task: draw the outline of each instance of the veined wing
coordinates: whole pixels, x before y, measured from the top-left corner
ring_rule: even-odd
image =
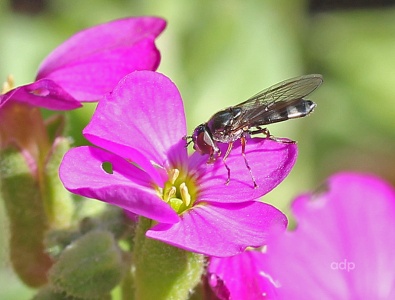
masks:
[[[315,107],[314,103],[303,98],[313,92],[323,81],[322,75],[316,74],[311,74],[286,80],[268,88],[262,91],[234,107],[243,109],[241,115],[234,124],[234,129],[240,128],[245,126],[252,127],[282,121],[291,118],[301,117],[307,115]]]

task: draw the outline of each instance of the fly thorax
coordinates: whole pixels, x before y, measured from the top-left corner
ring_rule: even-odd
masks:
[[[213,139],[217,141],[226,143],[234,140],[240,137],[243,131],[239,129],[238,131],[234,129],[235,122],[237,122],[237,118],[242,114],[242,110],[239,108],[230,107],[217,113],[213,115],[207,123],[207,126],[211,132]]]

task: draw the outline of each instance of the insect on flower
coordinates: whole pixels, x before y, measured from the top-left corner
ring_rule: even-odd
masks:
[[[222,154],[216,143],[228,143],[228,147],[223,159],[224,164],[228,172],[226,184],[230,182],[230,169],[226,163],[226,160],[236,140],[241,139],[242,155],[252,178],[255,189],[257,185],[247,160],[245,152],[246,138],[252,135],[263,133],[267,138],[283,143],[294,143],[294,141],[287,139],[273,137],[267,128],[262,128],[262,126],[287,120],[306,116],[312,112],[316,105],[313,101],[303,99],[317,88],[318,88],[323,81],[322,75],[318,74],[311,74],[286,80],[264,90],[253,96],[247,100],[237,105],[227,108],[216,113],[206,122],[197,126],[191,136],[186,136],[187,146],[193,142],[195,150],[202,154],[209,154],[209,158],[207,163],[212,163]]]

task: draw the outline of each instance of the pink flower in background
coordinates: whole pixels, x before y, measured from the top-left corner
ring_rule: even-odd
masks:
[[[208,268],[208,283],[216,297],[221,300],[225,300],[232,299],[236,300],[247,299],[273,299],[273,296],[276,295],[276,286],[269,274],[264,272],[267,268],[266,261],[266,257],[259,251],[246,251],[242,253],[231,257],[220,258],[215,257],[210,258],[210,262]]]
[[[240,143],[236,143],[227,161],[231,171],[230,185],[226,185],[227,171],[220,159],[211,165],[206,164],[208,157],[196,153],[188,157],[183,137],[187,134],[185,117],[182,99],[175,85],[166,77],[158,73],[146,71],[136,71],[121,80],[112,93],[101,99],[91,121],[82,133],[91,143],[101,148],[89,146],[72,149],[65,156],[60,168],[60,176],[66,188],[74,193],[116,205],[130,212],[155,220],[156,224],[147,232],[147,236],[187,250],[215,256],[230,256],[241,252],[248,246],[260,246],[266,243],[269,235],[285,229],[287,222],[286,217],[274,207],[255,200],[270,191],[286,177],[296,160],[297,148],[295,144],[282,144],[261,137],[248,140],[246,154],[260,188],[254,189],[252,181],[241,154]],[[223,154],[227,145],[223,145]]]
[[[53,141],[49,141],[47,129],[38,108],[41,107],[54,110],[68,110],[77,108],[81,106],[80,101],[90,101],[97,100],[106,93],[111,91],[121,78],[132,71],[144,69],[155,70],[160,62],[160,55],[154,44],[155,39],[165,27],[166,23],[162,19],[150,17],[143,17],[139,18],[126,18],[99,25],[82,31],[74,35],[57,48],[42,62],[35,82],[14,89],[11,79],[5,87],[4,94],[0,94],[0,130],[1,150],[11,145],[22,151],[33,173],[35,173],[39,162],[46,162],[44,158],[51,150]],[[60,121],[58,128],[63,126]]]
[[[160,55],[154,43],[156,37],[162,32],[166,25],[165,21],[159,18],[149,17],[120,19],[93,27],[82,31],[74,35],[58,47],[44,59],[39,68],[35,82],[15,88],[0,96],[0,107],[10,100],[27,103],[34,106],[55,110],[68,110],[80,107],[80,101],[96,101],[106,93],[111,91],[121,78],[134,70],[156,70],[160,61]]]
[[[231,263],[228,259],[212,258],[209,269],[213,289],[221,299],[295,299],[395,299],[395,217],[395,190],[381,180],[373,176],[353,173],[340,173],[330,178],[325,190],[320,194],[308,194],[298,197],[293,204],[292,208],[297,221],[297,229],[286,233],[269,243],[266,253],[256,251],[252,254],[244,254],[233,257]],[[238,283],[246,278],[250,280],[249,286],[243,286]]]

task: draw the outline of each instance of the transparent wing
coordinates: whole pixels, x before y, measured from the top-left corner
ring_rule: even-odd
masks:
[[[276,102],[283,101],[290,101],[302,98],[308,95],[314,91],[323,81],[322,75],[316,74],[311,74],[286,80],[268,88],[262,91],[251,97],[247,100],[235,106],[236,107],[241,107],[247,110],[249,109],[263,106],[263,109],[268,106]]]
[[[270,116],[274,114],[283,112],[291,107],[299,107],[304,104],[305,100],[303,98],[311,93],[320,86],[323,81],[322,75],[316,74],[311,74],[286,80],[268,88],[258,93],[247,100],[235,106],[242,109],[242,114],[234,124],[234,129],[246,126],[253,127],[273,122],[268,121]]]

